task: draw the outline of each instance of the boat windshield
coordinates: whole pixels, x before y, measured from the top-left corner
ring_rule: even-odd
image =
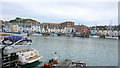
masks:
[[[19,42],[14,45],[30,45],[32,43],[28,41],[21,41],[23,42]]]

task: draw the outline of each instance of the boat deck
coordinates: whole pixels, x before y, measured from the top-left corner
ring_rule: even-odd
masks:
[[[41,57],[43,56],[34,56],[34,57],[26,59],[26,60],[30,61]]]

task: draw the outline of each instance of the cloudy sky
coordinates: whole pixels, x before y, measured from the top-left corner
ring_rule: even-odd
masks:
[[[82,24],[90,26],[95,25],[107,25],[111,24],[114,25],[118,24],[118,0],[97,0],[99,1],[91,0],[83,0],[85,1],[79,0],[49,0],[51,1],[43,0],[45,1],[39,0],[25,0],[24,2],[20,0],[4,0],[0,2],[0,19],[4,20],[8,20],[13,19],[16,17],[27,18],[31,18],[36,20],[40,22],[58,23],[60,23],[66,21],[72,21],[76,23],[74,24]],[[112,23],[109,22],[112,20]]]

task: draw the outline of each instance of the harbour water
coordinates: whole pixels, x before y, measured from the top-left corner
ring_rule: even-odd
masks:
[[[93,38],[88,38],[72,37],[45,37],[47,38],[38,36],[31,36],[33,37],[29,37],[33,40],[32,47],[37,49],[39,52],[41,56],[42,54],[43,58],[39,60],[44,62],[48,61],[51,58],[57,56],[59,56],[60,60],[58,61],[63,61],[65,59],[72,59],[73,61],[77,61],[84,62],[88,65],[86,66],[118,66],[118,40],[107,39]],[[57,54],[56,55],[53,53],[57,52]]]

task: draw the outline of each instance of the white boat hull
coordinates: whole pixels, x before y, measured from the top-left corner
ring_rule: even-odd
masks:
[[[24,63],[32,63],[36,61],[37,61],[43,57],[44,56],[39,56],[33,60],[28,60]]]
[[[120,38],[116,37],[107,36],[104,38],[109,39],[118,39]]]
[[[90,36],[90,38],[99,38],[101,36]]]

